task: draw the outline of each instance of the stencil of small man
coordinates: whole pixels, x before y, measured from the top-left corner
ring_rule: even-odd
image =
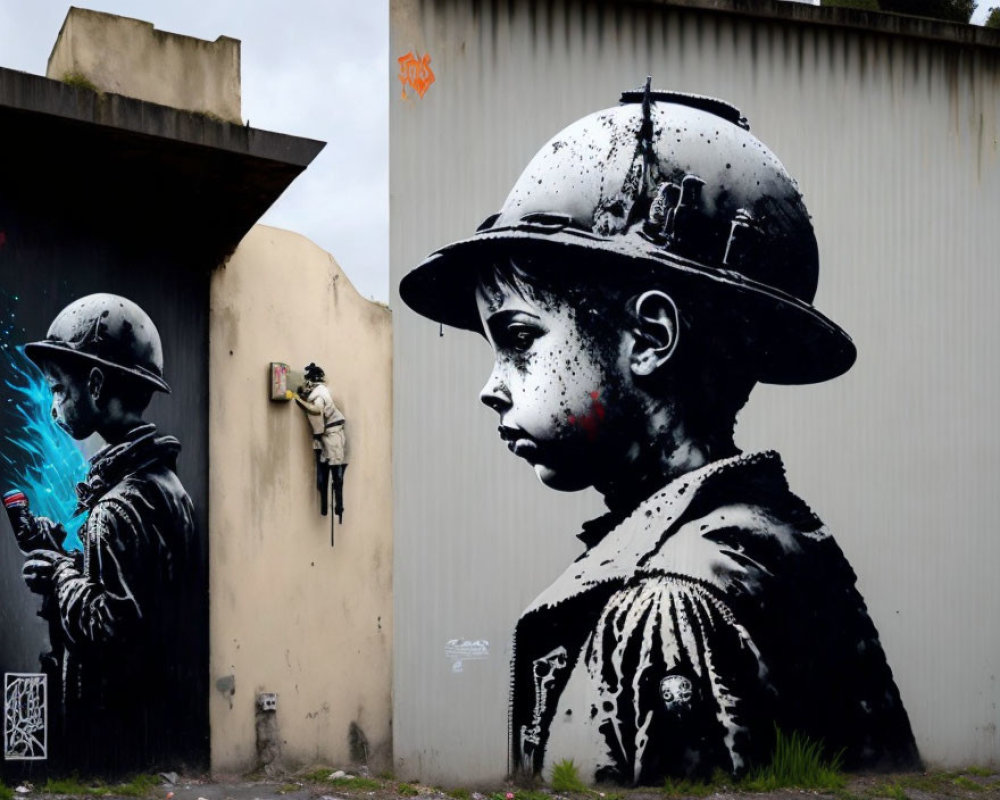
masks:
[[[326,383],[325,371],[313,362],[305,367],[305,381],[296,393],[290,390],[285,395],[294,401],[305,413],[312,432],[312,445],[316,460],[316,480],[321,499],[321,514],[325,517],[328,513],[328,484],[332,481],[335,504],[334,510],[339,522],[343,524],[343,488],[344,474],[348,465],[346,451],[345,417],[335,404]]]

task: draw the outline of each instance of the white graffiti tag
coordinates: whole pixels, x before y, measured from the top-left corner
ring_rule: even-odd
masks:
[[[5,673],[4,716],[4,760],[42,760],[47,758],[47,683],[45,674]]]

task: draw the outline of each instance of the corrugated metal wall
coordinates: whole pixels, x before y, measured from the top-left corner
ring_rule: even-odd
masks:
[[[509,638],[518,613],[582,549],[572,534],[601,508],[596,495],[561,495],[547,489],[498,442],[495,415],[476,400],[492,364],[488,345],[471,334],[445,330],[406,309],[395,293],[401,276],[433,249],[470,233],[497,208],[531,156],[555,132],[588,112],[616,104],[619,93],[652,74],[655,86],[717,96],[736,104],[800,183],[820,239],[821,273],[816,305],[852,333],[860,353],[856,367],[842,379],[808,388],[757,387],[737,429],[737,442],[746,450],[774,447],[784,455],[791,485],[827,522],[853,565],[894,672],[925,760],[936,765],[997,761],[1000,651],[1000,524],[996,499],[1000,477],[1000,145],[1000,49],[810,23],[828,10],[775,4],[768,18],[658,4],[436,0],[393,0],[391,56],[429,53],[436,80],[424,96],[402,99],[393,68],[391,120],[391,261],[395,331],[395,754],[399,773],[445,784],[500,778],[505,773]],[[489,656],[454,669],[445,645],[450,639],[489,640]]]

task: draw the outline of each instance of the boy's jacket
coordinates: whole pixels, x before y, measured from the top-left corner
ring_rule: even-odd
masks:
[[[171,756],[187,757],[198,750],[186,742],[183,732],[200,713],[196,692],[207,651],[204,645],[205,583],[191,500],[174,471],[180,445],[175,437],[159,435],[155,426],[148,423],[133,430],[123,442],[103,448],[92,459],[87,479],[76,487],[81,509],[88,514],[79,534],[84,550],[66,553],[53,564],[51,614],[56,614],[62,649],[62,705],[66,715],[64,737],[72,743],[68,761],[80,769],[109,770],[136,769]],[[98,729],[114,735],[115,747],[109,747],[106,735],[97,742],[85,732]]]
[[[682,476],[652,496],[597,541],[525,610],[516,627],[512,668],[511,757],[513,770],[546,771],[564,759],[573,759],[585,779],[656,785],[669,776],[710,776],[717,768],[736,775],[770,758],[777,728],[787,735],[797,732],[822,742],[829,756],[842,753],[845,768],[914,766],[919,761],[908,719],[850,565],[819,519],[788,489],[779,455],[766,452],[722,460]]]

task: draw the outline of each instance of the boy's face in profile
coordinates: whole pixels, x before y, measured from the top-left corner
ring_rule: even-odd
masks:
[[[477,287],[476,300],[483,329],[495,353],[494,367],[479,398],[500,415],[499,433],[511,452],[532,464],[539,479],[552,489],[575,491],[613,479],[634,442],[624,428],[630,404],[626,389],[627,359],[624,354],[624,337],[600,346],[582,330],[577,311],[561,298],[530,287],[513,285],[500,278]]]
[[[49,361],[41,365],[52,395],[51,413],[55,422],[75,439],[80,440],[87,438],[96,430],[100,417],[95,398],[89,388],[89,377],[92,370],[85,367],[74,369]]]

